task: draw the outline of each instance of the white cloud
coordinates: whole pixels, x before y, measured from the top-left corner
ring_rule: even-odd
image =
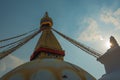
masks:
[[[110,37],[108,36],[115,34],[113,33],[120,29],[120,8],[116,9],[115,11],[110,9],[102,8],[100,15],[99,13],[100,16],[97,20],[92,18],[89,18],[85,19],[84,23],[81,24],[88,24],[87,28],[81,33],[78,37],[79,40],[88,41],[93,41],[104,40],[103,36],[106,37]],[[98,21],[100,22],[97,21],[100,20],[106,24],[110,24],[108,25],[112,24],[111,25],[110,27],[114,27],[113,28],[109,28],[109,26],[107,31],[108,33],[109,31],[108,35],[105,31],[100,31],[100,27],[101,29],[103,28],[99,26],[105,26],[103,24],[99,24],[102,22]],[[105,36],[104,34],[105,32]]]
[[[102,40],[103,39],[101,35],[100,36],[100,31],[99,31],[97,22],[93,19],[91,18],[87,18],[89,19],[85,19],[85,23],[88,23],[88,27],[82,32],[78,38],[80,40],[87,41],[91,41]]]
[[[115,17],[116,16],[120,16],[120,8],[118,8],[114,13]],[[120,17],[119,17],[119,18],[120,18]]]
[[[4,75],[2,74],[8,71],[9,69],[9,72],[12,68],[13,69],[18,66],[24,63],[24,61],[12,55],[8,55],[8,56],[1,60],[0,61],[0,76]]]
[[[86,27],[82,32],[79,29],[79,33],[78,40],[80,40],[90,43],[90,45],[93,44],[94,46],[98,46],[96,47],[91,46],[97,50],[99,50],[104,53],[109,47],[108,42],[109,42],[109,38],[111,35],[117,37],[119,41],[120,27],[120,8],[119,8],[114,11],[114,10],[102,8],[102,9],[98,17],[93,16],[95,17],[93,18],[94,17],[85,18],[85,21],[84,19],[81,25],[80,23],[80,27],[82,25]],[[87,28],[86,26],[87,24]],[[77,33],[78,35],[78,32]]]
[[[120,29],[120,8],[119,8],[115,11],[113,11],[109,9],[103,9],[100,16],[101,21],[105,22],[107,24],[112,24],[117,28],[115,29]]]

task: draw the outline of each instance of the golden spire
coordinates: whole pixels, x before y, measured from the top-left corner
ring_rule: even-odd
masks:
[[[52,20],[48,15],[48,13],[46,12],[43,18],[42,18],[40,23],[41,27],[40,28],[42,29],[42,33],[37,44],[34,52],[32,56],[31,55],[31,60],[35,59],[38,58],[36,59],[49,58],[55,58],[63,60],[64,52],[61,47],[61,46],[51,30],[52,24],[53,26]]]

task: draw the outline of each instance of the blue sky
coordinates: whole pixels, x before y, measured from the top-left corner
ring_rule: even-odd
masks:
[[[108,48],[107,45],[108,40],[109,42],[109,38],[112,34],[117,40],[119,44],[120,40],[120,36],[119,38],[120,30],[120,1],[118,0],[114,0],[116,1],[110,0],[68,0],[38,0],[0,0],[0,39],[2,39],[26,32],[36,28],[39,28],[39,24],[40,20],[46,11],[48,11],[49,15],[53,20],[54,24],[53,27],[57,30],[78,41],[83,43],[88,46],[93,48],[103,53],[105,53]],[[66,53],[65,60],[66,61],[70,62],[77,65],[85,70],[94,76],[98,79],[99,78],[105,73],[103,65],[96,60],[93,56],[89,55],[76,47],[65,40],[56,34],[55,34]],[[39,35],[25,45],[23,47],[16,51],[11,55],[0,61],[0,76],[17,66],[27,61],[29,61],[29,58],[33,51],[38,39],[40,35]],[[2,46],[5,43],[1,43]]]

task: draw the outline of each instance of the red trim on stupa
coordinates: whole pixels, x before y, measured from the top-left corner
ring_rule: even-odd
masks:
[[[38,49],[31,55],[30,60],[30,61],[34,59],[35,59],[35,58],[40,52],[44,52],[56,54],[64,56],[65,55],[64,51],[56,50],[51,49],[47,48],[43,48],[41,47]]]

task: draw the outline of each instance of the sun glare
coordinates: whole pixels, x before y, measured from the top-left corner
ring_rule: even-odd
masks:
[[[105,44],[106,48],[110,48],[111,44],[109,41],[105,41],[107,42]]]

